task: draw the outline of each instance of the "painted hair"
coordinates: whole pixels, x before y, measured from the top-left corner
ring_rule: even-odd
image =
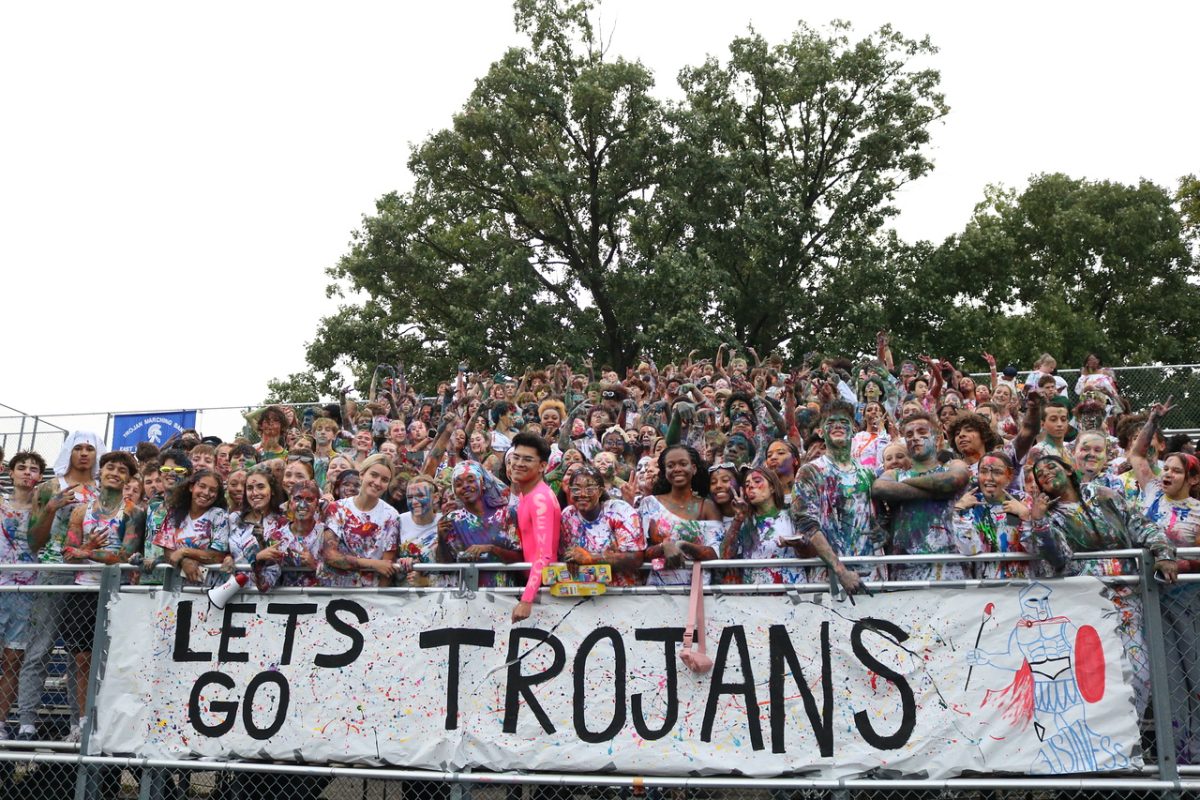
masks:
[[[1179,460],[1185,472],[1185,481],[1200,477],[1200,459],[1191,454],[1183,452],[1174,452],[1167,455],[1164,459],[1164,464],[1167,459],[1175,458]],[[1194,498],[1200,496],[1200,484],[1189,488],[1189,495]]]
[[[785,491],[782,483],[778,476],[772,471],[763,466],[755,466],[743,470],[741,482],[743,486],[751,474],[758,474],[764,477],[770,487],[771,491],[772,501],[777,509],[781,510],[785,509],[784,496],[785,498]]]

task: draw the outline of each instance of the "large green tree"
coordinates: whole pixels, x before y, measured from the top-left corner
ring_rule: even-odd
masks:
[[[860,346],[869,339],[888,281],[878,268],[894,244],[878,235],[896,209],[892,204],[897,189],[933,168],[925,150],[932,124],[947,113],[936,70],[917,66],[936,51],[928,40],[914,41],[887,27],[856,42],[845,23],[836,23],[825,33],[802,24],[784,43],[773,45],[755,32],[733,39],[726,63],[713,58],[680,74],[687,101],[673,115],[681,140],[680,167],[675,170],[677,211],[689,225],[688,250],[713,280],[710,322],[733,339],[764,352],[790,340],[792,351]]]
[[[648,353],[662,360],[725,340],[769,350],[787,340],[833,347],[856,324],[871,326],[881,307],[880,255],[892,244],[877,232],[890,214],[893,191],[932,166],[922,154],[930,123],[945,113],[934,71],[911,68],[909,61],[932,53],[929,43],[909,41],[889,29],[853,42],[839,23],[826,35],[802,26],[787,42],[774,48],[754,33],[734,40],[727,65],[714,60],[680,75],[686,98],[670,108],[653,95],[653,77],[641,63],[606,56],[589,19],[590,2],[517,0],[514,22],[527,41],[495,61],[448,126],[415,148],[407,165],[415,180],[411,192],[384,195],[354,234],[349,251],[331,271],[329,293],[342,301],[337,312],[323,320],[306,353],[313,372],[272,383],[273,394],[331,392],[343,366],[364,380],[376,364],[406,360],[413,381],[447,375],[461,358],[498,372],[563,358],[593,357],[621,369]]]
[[[339,357],[363,366],[407,355],[409,361],[441,372],[461,358],[494,370],[593,354],[618,366],[630,364],[647,342],[681,342],[700,324],[704,287],[683,273],[692,266],[678,255],[679,224],[657,212],[655,195],[672,145],[660,102],[652,95],[653,77],[640,63],[606,58],[590,24],[587,4],[562,5],[548,0],[521,0],[516,5],[516,27],[529,38],[527,46],[508,50],[482,77],[451,125],[415,148],[408,165],[416,183],[410,193],[385,195],[354,236],[350,251],[332,271],[332,292],[350,300],[324,324],[307,355],[315,368],[328,371]]]
[[[1076,366],[1093,350],[1111,364],[1177,363],[1194,360],[1200,316],[1200,272],[1185,242],[1181,218],[1170,191],[1145,180],[1135,185],[1070,178],[1061,174],[1035,175],[1023,192],[991,187],[962,233],[952,237],[913,266],[888,308],[888,323],[909,351],[920,349],[942,354],[971,356],[968,367],[982,366],[977,353],[988,348],[1001,360],[1029,364],[1042,351],[1052,352],[1063,367]]]

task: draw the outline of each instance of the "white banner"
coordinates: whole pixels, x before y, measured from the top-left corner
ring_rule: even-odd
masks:
[[[712,673],[694,674],[678,658],[688,597],[653,595],[541,600],[529,621],[512,626],[512,596],[435,594],[241,595],[222,611],[209,607],[204,595],[120,594],[110,607],[111,646],[101,690],[91,752],[159,757],[240,757],[452,769],[608,771],[636,774],[774,776],[791,772],[840,778],[877,770],[938,778],[968,770],[1047,774],[1099,771],[1141,766],[1137,721],[1113,608],[1094,578],[1079,578],[1045,584],[887,593],[850,603],[819,595],[708,595],[706,604]]]

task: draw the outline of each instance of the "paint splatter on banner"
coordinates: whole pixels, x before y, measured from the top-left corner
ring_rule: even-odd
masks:
[[[967,770],[1045,774],[1104,771],[1141,766],[1135,708],[1114,607],[1093,577],[1041,583],[881,594],[852,604],[814,595],[709,596],[706,614],[712,672],[692,673],[678,659],[688,599],[678,595],[543,599],[530,620],[514,627],[508,620],[515,598],[488,594],[245,594],[219,611],[202,594],[120,594],[109,611],[112,645],[99,695],[92,751],[155,757],[240,757],[461,769],[615,771],[638,774],[859,775],[875,771],[941,778]]]

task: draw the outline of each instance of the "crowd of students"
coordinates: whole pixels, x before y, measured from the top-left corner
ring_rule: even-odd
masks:
[[[1176,546],[1195,546],[1200,518],[1200,465],[1186,436],[1165,440],[1160,429],[1170,401],[1140,412],[1127,406],[1113,373],[1089,355],[1071,396],[1053,358],[1044,354],[1022,380],[1015,366],[999,371],[989,354],[990,379],[978,382],[936,357],[895,363],[885,334],[878,335],[874,359],[812,358],[792,369],[775,357],[731,357],[724,346],[712,357],[659,367],[649,359],[624,374],[560,363],[512,377],[470,371],[466,363],[430,397],[420,397],[399,373],[365,400],[302,406],[271,405],[249,414],[247,430],[229,442],[188,430],[161,449],[144,442],[135,453],[109,452],[95,434],[77,431],[67,438],[47,482],[41,455],[22,451],[8,461],[14,492],[0,504],[0,563],[28,563],[30,570],[0,572],[0,584],[98,583],[96,570],[36,571],[37,564],[142,564],[124,580],[158,584],[168,562],[192,584],[212,586],[246,564],[259,592],[281,585],[354,587],[452,585],[457,575],[415,570],[418,563],[532,563],[529,572],[481,571],[481,586],[524,585],[513,620],[530,616],[545,564],[610,564],[616,586],[688,584],[690,560],[818,558],[823,566],[706,570],[711,582],[833,582],[854,593],[863,583],[1123,573],[1131,562],[1114,559],[1076,560],[1077,552],[1146,547],[1159,575],[1168,583],[1198,563],[1176,560]],[[47,655],[59,637],[76,660],[77,708],[83,708],[96,608],[94,594],[17,593],[0,593],[0,722],[18,696],[21,738],[32,738]],[[1106,590],[1118,613],[1142,708],[1148,680],[1137,593],[1120,585]],[[1036,560],[881,564],[850,561],[862,555],[1028,553]],[[1170,653],[1196,671],[1194,635],[1168,624]]]

